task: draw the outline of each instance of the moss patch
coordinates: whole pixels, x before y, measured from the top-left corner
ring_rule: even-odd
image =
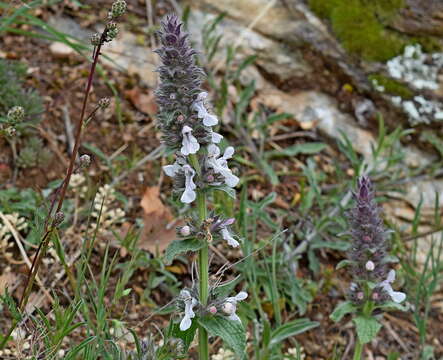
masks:
[[[380,61],[384,62],[401,53],[405,45],[409,43],[408,39],[405,39],[397,34],[386,29],[384,23],[389,21],[404,5],[403,0],[310,0],[309,3],[313,11],[319,16],[330,20],[334,32],[348,52],[355,54],[366,60],[373,61]]]
[[[399,96],[405,99],[411,99],[414,95],[413,91],[411,90],[405,85],[393,79],[383,75],[379,74],[372,74],[367,77],[371,81],[376,81],[380,85],[384,87],[384,91],[390,95]]]

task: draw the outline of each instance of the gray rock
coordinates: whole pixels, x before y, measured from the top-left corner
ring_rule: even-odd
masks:
[[[154,71],[157,65],[157,57],[150,48],[138,44],[136,35],[124,30],[124,25],[121,25],[118,37],[113,41],[103,46],[103,56],[101,62],[118,69],[122,71],[126,71],[132,75],[138,75],[143,83],[150,87],[155,87],[157,83],[157,75]],[[61,32],[69,34],[81,41],[88,43],[90,38],[93,33],[92,31],[81,28],[79,24],[67,17],[53,17],[49,19],[49,24],[57,30]],[[103,25],[100,25],[97,30],[103,30]],[[58,47],[54,50],[60,50],[58,45],[53,45]],[[65,53],[68,50],[64,48]]]
[[[225,18],[218,26],[218,33],[223,35],[220,44],[220,49],[224,49],[230,45],[236,47],[236,53],[235,58],[236,62],[240,62],[248,56],[257,55],[256,65],[263,71],[281,83],[295,77],[303,77],[312,72],[312,68],[304,60],[300,52],[290,48],[282,43],[274,40],[255,31],[229,18]],[[192,39],[199,50],[203,54],[201,37],[202,38],[201,30],[205,24],[214,19],[214,15],[204,13],[196,8],[192,10],[188,24]],[[248,73],[244,80],[252,78],[256,81],[258,88],[262,88],[263,82],[263,78],[257,68],[252,71],[250,67],[247,71]],[[213,59],[213,67],[218,68],[224,63],[225,51],[220,51]]]

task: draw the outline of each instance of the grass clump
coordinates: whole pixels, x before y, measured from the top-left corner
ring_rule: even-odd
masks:
[[[368,76],[368,77],[371,82],[375,82],[379,85],[383,87],[385,92],[391,95],[398,96],[404,99],[410,99],[414,97],[414,93],[408,86],[403,84],[400,82],[386,76],[379,74],[372,74]]]
[[[42,99],[38,93],[34,90],[25,89],[24,84],[27,71],[26,65],[18,62],[13,62],[2,59],[0,59],[0,116],[5,116],[9,109],[15,106],[21,106],[25,111],[27,119],[33,118],[31,122],[35,122],[39,120],[39,116],[43,111],[43,104]]]
[[[407,42],[398,36],[386,30],[383,23],[393,17],[396,13],[403,5],[403,0],[373,1],[369,2],[364,0],[336,0],[330,1],[310,0],[310,6],[319,17],[330,19],[333,30],[347,51],[369,61],[386,61],[400,53]]]

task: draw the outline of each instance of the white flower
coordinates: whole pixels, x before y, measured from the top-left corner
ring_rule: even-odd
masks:
[[[180,199],[184,203],[191,203],[195,200],[196,196],[196,191],[195,193],[196,185],[193,179],[195,175],[195,170],[191,166],[187,164],[181,165],[176,161],[173,165],[169,165],[163,166],[163,169],[168,176],[173,177],[179,173],[183,172],[185,176],[185,189]]]
[[[200,149],[200,145],[197,140],[192,134],[192,128],[186,125],[182,128],[182,133],[183,137],[181,150],[180,150],[183,155],[186,156],[190,154],[195,154]]]
[[[181,331],[185,331],[191,327],[192,321],[191,319],[195,317],[195,312],[194,314],[193,307],[198,303],[196,299],[192,297],[189,291],[187,290],[182,290],[180,293],[180,297],[181,297],[185,304],[185,314],[183,318],[180,323],[180,329]]]
[[[225,227],[220,230],[221,234],[224,240],[226,240],[231,247],[237,247],[239,246],[239,242],[233,238],[229,231],[226,227]]]
[[[247,298],[248,294],[246,292],[242,291],[235,296],[226,298],[224,303],[222,306],[222,312],[229,317],[228,318],[228,319],[236,321],[241,321],[239,317],[235,314],[237,307],[237,302],[241,301]]]
[[[399,303],[400,303],[405,300],[406,296],[405,294],[401,292],[397,292],[393,290],[390,284],[394,282],[395,280],[395,270],[392,269],[388,274],[387,279],[383,281],[379,284],[390,296],[394,302]]]
[[[226,185],[230,187],[234,187],[238,184],[239,180],[238,176],[233,175],[231,170],[229,169],[227,164],[227,160],[231,158],[234,153],[234,147],[229,147],[225,149],[224,155],[220,158],[220,150],[215,144],[210,144],[208,147],[208,151],[207,166],[213,169],[215,173],[217,173],[223,176],[225,180]]]
[[[375,268],[375,266],[374,262],[373,262],[370,260],[366,263],[365,268],[366,266],[366,270],[371,271],[373,271]]]
[[[220,143],[221,139],[222,141],[223,136],[211,130],[211,139],[213,143]]]
[[[196,191],[195,193],[196,186],[193,180],[195,173],[194,169],[189,165],[184,165],[183,168],[185,175],[185,189],[181,197],[181,201],[184,203],[192,203],[196,198]]]
[[[205,100],[208,94],[205,92],[201,92],[198,96],[197,100],[192,104],[192,108],[193,110],[198,112],[198,117],[203,120],[203,124],[206,126],[212,126],[217,125],[218,121],[217,117],[209,113],[208,112],[204,104],[204,100]]]

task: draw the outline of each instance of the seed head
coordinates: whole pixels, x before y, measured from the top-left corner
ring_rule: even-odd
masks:
[[[111,10],[109,14],[109,17],[113,19],[117,18],[121,16],[126,12],[127,6],[126,1],[122,0],[116,0],[112,5]]]
[[[53,227],[58,227],[64,220],[65,216],[63,212],[61,210],[54,215],[53,221],[52,223]]]
[[[111,41],[117,37],[119,31],[116,23],[115,22],[111,22],[107,24],[106,31],[106,37],[105,41],[108,42],[110,42]]]
[[[100,45],[101,39],[101,35],[98,33],[96,33],[91,36],[90,41],[93,46],[96,46]]]
[[[25,111],[24,111],[23,107],[19,106],[14,106],[8,111],[7,118],[9,122],[14,124],[20,122],[24,119],[25,115]]]
[[[91,159],[89,155],[85,154],[81,156],[80,156],[79,160],[80,166],[79,164],[79,169],[84,169],[89,167],[91,162]]]
[[[11,126],[11,127],[6,128],[6,130],[5,131],[7,136],[11,137],[15,137],[17,133],[17,132],[16,128],[15,128]]]
[[[102,109],[106,109],[110,104],[110,98],[106,97],[101,99],[100,99],[98,103],[98,106]]]

